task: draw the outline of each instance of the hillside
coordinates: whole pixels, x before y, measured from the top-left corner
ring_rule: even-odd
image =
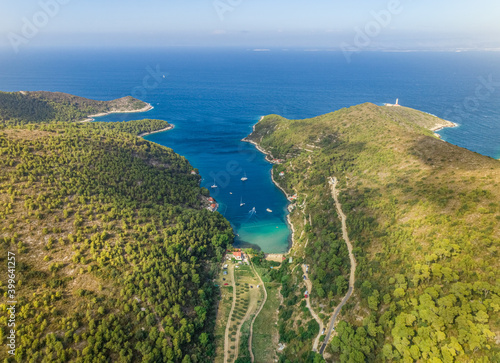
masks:
[[[206,211],[206,190],[199,189],[199,176],[190,174],[192,169],[187,160],[169,149],[141,139],[134,135],[169,127],[165,121],[146,120],[120,124],[98,123],[37,124],[0,130],[0,263],[4,267],[0,272],[0,291],[4,297],[16,301],[16,357],[5,360],[9,362],[206,362],[213,354],[213,315],[217,291],[212,281],[227,244],[232,242],[232,228],[220,214]],[[8,335],[6,305],[5,298],[0,306],[0,340],[5,342]],[[15,270],[7,271],[7,258],[15,254]],[[0,357],[9,358],[6,344],[1,344]],[[15,284],[6,284],[15,274]]]
[[[347,290],[347,276],[350,264],[329,182],[330,176],[338,179],[339,198],[347,218],[347,226],[357,263],[354,294],[343,309],[333,338],[324,354],[327,361],[358,362],[372,361],[495,362],[500,361],[500,284],[498,251],[500,243],[500,162],[439,140],[431,130],[448,123],[433,116],[403,107],[379,107],[372,104],[364,104],[307,120],[288,120],[276,115],[266,116],[247,139],[258,144],[275,158],[285,160],[273,168],[274,178],[291,195],[297,193],[298,198],[291,216],[296,232],[292,255],[310,265],[310,276],[313,286],[311,297],[315,309],[327,324],[331,313]],[[315,323],[307,312],[296,308],[296,303],[305,306],[300,286],[301,274],[296,268],[293,275],[282,278],[285,301],[280,311],[280,336],[286,347],[281,361],[309,360],[313,335],[303,335]],[[283,264],[282,271],[290,273],[293,265]]]
[[[80,121],[86,119],[89,115],[104,114],[114,112],[135,112],[146,111],[152,107],[144,102],[129,96],[110,101],[99,101],[93,100],[58,92],[47,92],[43,91],[33,92],[26,92],[0,92],[0,126],[5,126],[20,125],[30,123],[43,123],[55,121],[67,122]]]

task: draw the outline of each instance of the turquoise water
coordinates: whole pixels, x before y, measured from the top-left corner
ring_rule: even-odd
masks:
[[[178,153],[187,157],[194,167],[199,169],[203,180],[202,185],[209,188],[216,181],[218,189],[209,189],[220,204],[220,211],[234,225],[238,244],[255,246],[267,252],[285,252],[288,247],[290,233],[285,222],[287,202],[281,191],[272,184],[270,176],[271,167],[253,145],[239,141],[251,132],[252,127],[262,115],[274,113],[295,119],[315,116],[364,102],[380,104],[399,98],[402,105],[416,108],[459,123],[460,127],[440,131],[445,140],[492,157],[500,158],[500,84],[500,53],[357,53],[348,65],[341,53],[288,51],[254,52],[246,50],[185,49],[84,50],[26,50],[15,56],[8,50],[0,50],[0,91],[31,90],[61,91],[95,99],[109,100],[131,94],[153,105],[155,109],[143,114],[113,114],[99,120],[119,121],[147,118],[165,119],[176,126],[174,130],[147,136],[147,139],[172,148]],[[493,82],[486,91],[475,94],[482,80],[491,77]],[[245,183],[240,180],[245,172],[248,178]],[[255,207],[256,213],[248,213]],[[240,207],[241,199],[246,205]]]
[[[218,211],[229,219],[237,234],[237,241],[242,245],[262,248],[267,252],[284,252],[288,245],[289,231],[285,221],[286,215],[287,200],[282,192],[273,185],[271,178],[271,164],[265,161],[264,155],[257,151],[253,145],[242,141],[229,132],[234,126],[231,121],[225,122],[214,119],[205,119],[211,126],[210,135],[201,124],[194,128],[192,124],[172,121],[177,126],[171,131],[149,135],[146,139],[171,147],[177,152],[188,157],[193,166],[199,169],[202,178],[202,186],[206,187],[217,201],[219,205]],[[258,122],[257,118],[246,122]],[[217,188],[211,188],[215,181]],[[246,175],[247,181],[240,180]]]

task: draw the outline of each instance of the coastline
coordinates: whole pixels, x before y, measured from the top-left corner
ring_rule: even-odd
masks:
[[[241,140],[241,141],[250,143],[254,145],[257,149],[258,150],[265,155],[265,160],[272,164],[276,164],[278,163],[272,156],[269,152],[264,149],[256,142],[252,140],[248,140],[248,136],[242,139]],[[250,135],[254,132],[255,132],[255,127],[258,123],[252,126],[252,132]],[[261,122],[264,118],[266,116],[261,116],[258,122]],[[280,189],[282,189],[286,196],[286,192],[280,187]],[[287,197],[288,199],[288,194]]]
[[[148,103],[147,105],[142,108],[137,110],[115,111],[106,112],[87,116],[87,119],[79,121],[80,122],[90,122],[95,121],[94,117],[101,117],[116,113],[137,113],[146,112],[151,110],[155,107]]]
[[[293,210],[293,206],[289,199],[289,196],[285,190],[274,178],[273,170],[271,169],[270,174],[271,172],[271,179],[275,186],[279,188],[288,200],[288,205],[287,207],[288,213],[286,217],[286,221],[291,233],[288,250],[284,253],[279,255],[284,255],[289,254],[294,244],[295,228],[291,220],[290,215],[291,211]],[[265,155],[265,160],[271,164],[275,164],[277,163],[270,153],[264,149],[256,142],[252,140],[248,140],[248,136],[241,140],[241,141],[250,143],[254,145],[258,151]],[[265,116],[260,116],[259,123],[263,120]],[[255,132],[255,128],[256,124],[252,128],[252,132],[250,135]]]
[[[430,128],[430,132],[431,130],[437,138],[442,139],[442,136],[438,134],[438,132],[446,128],[454,128],[459,126],[459,124],[449,121],[443,120],[447,123],[443,124],[436,124],[434,127]]]
[[[165,128],[149,132],[145,132],[138,135],[136,136],[138,137],[142,137],[157,133],[166,131],[171,130],[175,128],[175,125],[171,124],[169,124],[169,126]]]
[[[436,132],[440,131],[445,128],[451,128],[458,127],[459,125],[453,122],[444,120],[446,121],[446,124],[437,124],[429,130]]]

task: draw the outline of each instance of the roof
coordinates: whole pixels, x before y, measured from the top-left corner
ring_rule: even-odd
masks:
[[[233,256],[237,257],[241,257],[241,254],[243,253],[239,252],[233,252]]]

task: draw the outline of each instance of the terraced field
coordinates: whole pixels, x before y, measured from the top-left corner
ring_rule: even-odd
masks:
[[[219,309],[216,332],[217,340],[217,346],[215,362],[219,362],[230,363],[235,362],[237,358],[244,358],[251,359],[248,347],[248,341],[250,330],[250,324],[263,299],[263,287],[259,285],[259,280],[252,270],[249,265],[230,262],[228,262],[227,275],[221,274],[219,278],[219,282],[221,287],[221,299],[219,305]]]

